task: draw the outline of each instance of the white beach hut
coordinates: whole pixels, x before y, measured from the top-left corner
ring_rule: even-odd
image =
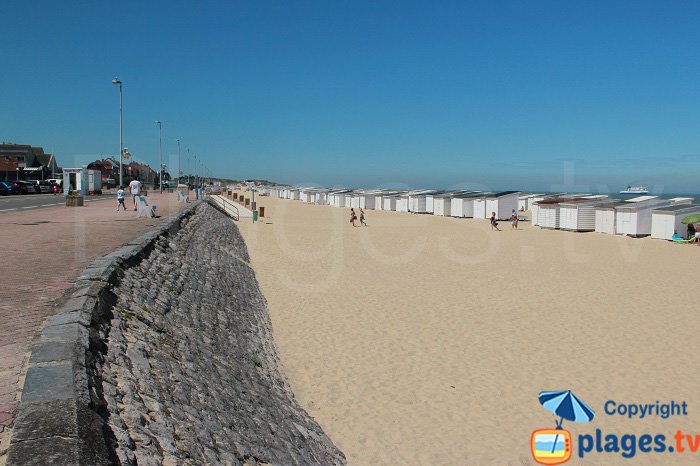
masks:
[[[414,191],[409,194],[409,211],[416,213],[432,213],[432,204],[433,196],[444,192],[445,191],[426,190],[421,191]],[[428,198],[430,198],[430,203],[428,202]]]
[[[433,215],[442,216],[451,216],[451,208],[452,194],[447,193],[434,196],[434,208]]]
[[[473,218],[485,219],[490,217],[490,212],[488,217],[487,215],[486,204],[486,197],[490,194],[484,194],[473,197],[473,207],[472,214]]]
[[[518,197],[518,210],[530,211],[532,203],[545,197],[545,194],[539,193],[528,193],[522,194]]]
[[[366,191],[359,194],[359,206],[364,209],[378,210],[377,207],[377,198],[381,198],[382,191],[373,190],[371,191]]]
[[[629,200],[624,204],[615,208],[615,228],[616,234],[626,235],[635,237],[648,236],[651,232],[651,213],[654,208],[669,205],[669,200],[660,199],[658,196],[641,196]]]
[[[538,201],[533,205],[537,207],[533,215],[533,224],[543,228],[554,229],[558,229],[560,225],[559,224],[560,219],[559,204],[563,202],[576,201],[572,199],[546,199],[544,200]]]
[[[626,201],[619,201],[606,204],[602,204],[595,207],[595,227],[594,231],[598,233],[615,234],[616,228],[616,218],[615,211],[616,207],[626,204]]]
[[[315,194],[316,192],[314,188],[305,188],[300,191],[300,200],[304,203],[314,203],[315,201]]]
[[[486,217],[489,218],[494,211],[496,214],[496,218],[500,220],[505,220],[510,218],[513,210],[517,211],[518,199],[520,192],[516,191],[505,191],[486,196],[485,199]]]
[[[396,201],[396,206],[395,210],[398,212],[409,212],[409,201],[410,193],[405,193],[400,195],[399,195]]]
[[[396,211],[397,201],[399,197],[396,193],[392,194],[387,194],[382,197],[382,210],[389,211]]]
[[[563,230],[576,231],[580,232],[595,231],[596,219],[596,207],[607,205],[618,202],[607,198],[607,196],[601,197],[593,197],[565,202],[559,204],[559,228]]]
[[[425,212],[431,214],[435,213],[434,212],[434,200],[435,196],[445,193],[442,191],[436,191],[425,195]]]
[[[461,194],[455,195],[450,202],[450,215],[454,217],[473,217],[474,201],[475,198],[483,196],[490,193],[476,192],[468,192]]]
[[[688,236],[688,225],[681,223],[683,218],[689,215],[700,214],[700,206],[680,205],[674,205],[666,207],[662,207],[652,210],[651,231],[651,237],[653,238],[670,240],[675,232],[685,238]]]
[[[329,193],[330,195],[330,190],[326,189],[317,189],[315,193],[315,196],[314,203],[318,205],[327,205],[329,204],[328,197]]]

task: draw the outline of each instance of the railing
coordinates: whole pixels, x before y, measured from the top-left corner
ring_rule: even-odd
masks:
[[[223,202],[224,212],[228,215],[232,217],[235,221],[239,221],[239,211],[237,207],[231,202],[227,201],[223,196],[218,196]],[[227,205],[231,207],[231,214],[229,214]]]

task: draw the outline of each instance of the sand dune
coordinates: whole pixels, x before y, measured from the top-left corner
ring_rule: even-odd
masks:
[[[678,429],[700,434],[700,376],[695,360],[700,354],[696,264],[700,256],[700,248],[654,240],[540,230],[524,222],[517,232],[502,222],[503,232],[492,232],[487,221],[367,210],[368,228],[352,228],[348,221],[348,210],[261,197],[268,218],[253,225],[249,220],[238,223],[252,257],[253,266],[269,304],[275,339],[286,371],[297,398],[347,456],[350,465],[379,464],[535,464],[530,455],[530,435],[534,429],[555,426],[555,417],[539,405],[536,395],[543,390],[571,389],[597,411],[591,424],[564,423],[574,436],[600,428],[606,433],[664,433],[670,438]],[[665,419],[630,419],[605,415],[603,405],[609,398],[623,402],[688,401],[688,416]],[[637,454],[633,461],[616,454],[590,454],[583,463],[574,457],[570,464],[698,464],[700,452],[688,455]]]

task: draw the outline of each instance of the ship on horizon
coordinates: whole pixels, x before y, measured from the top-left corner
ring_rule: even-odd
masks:
[[[619,194],[648,194],[648,190],[646,186],[640,186],[632,187],[631,185],[627,185],[629,186],[624,190],[620,190]]]

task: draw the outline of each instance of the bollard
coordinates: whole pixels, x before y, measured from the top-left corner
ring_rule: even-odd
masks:
[[[264,206],[261,206],[259,209],[259,217],[264,217],[264,211],[265,213],[264,208],[265,210]]]

